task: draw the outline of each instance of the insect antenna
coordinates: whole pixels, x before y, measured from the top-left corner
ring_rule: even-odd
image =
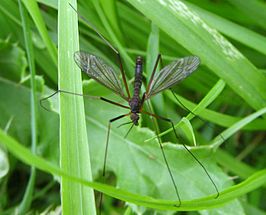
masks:
[[[131,126],[124,137],[125,138],[126,138],[134,126],[133,122]]]
[[[116,127],[119,128],[125,125],[133,123],[132,121],[128,121],[130,122],[123,123]]]
[[[132,124],[131,126],[124,137],[125,138],[126,138],[134,126],[134,125],[132,121],[128,121],[130,122],[123,123],[116,127],[119,128],[125,125]]]

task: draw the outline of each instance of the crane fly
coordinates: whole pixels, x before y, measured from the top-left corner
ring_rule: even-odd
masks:
[[[91,78],[112,91],[128,103],[128,105],[124,105],[106,98],[99,96],[97,98],[103,101],[123,108],[128,110],[128,113],[122,114],[109,120],[107,132],[107,136],[103,164],[103,169],[102,176],[105,176],[110,131],[112,123],[126,117],[130,117],[132,125],[129,130],[130,131],[133,127],[138,125],[140,117],[140,114],[146,114],[153,118],[166,121],[166,122],[170,123],[177,141],[180,139],[175,129],[174,124],[171,119],[157,115],[151,112],[144,110],[144,103],[152,97],[165,90],[169,89],[193,73],[200,66],[200,59],[196,56],[190,56],[178,59],[164,67],[159,72],[155,72],[161,58],[161,54],[158,55],[149,81],[145,92],[141,95],[142,78],[143,68],[143,60],[141,56],[136,57],[135,70],[135,75],[133,92],[131,96],[127,82],[121,58],[119,52],[99,33],[95,27],[82,16],[78,14],[77,10],[70,4],[70,6],[74,9],[81,19],[87,23],[103,40],[116,54],[118,59],[120,71],[115,70],[104,61],[104,60],[97,56],[83,51],[78,51],[74,53],[74,60],[80,69]],[[177,207],[181,205],[181,200],[171,169],[169,165],[160,139],[157,132],[156,132],[161,153],[171,180],[175,192],[178,200]],[[207,170],[197,158],[182,141],[181,143],[186,150],[202,168],[208,177],[214,188],[217,194],[215,198],[219,197],[219,192],[217,187]],[[48,97],[41,99],[41,105],[46,109],[42,104],[42,102],[60,92],[74,95],[83,96],[82,94],[77,94],[63,90],[59,90]],[[100,199],[100,205],[102,200],[102,193]],[[121,81],[120,75],[123,77]]]
[[[161,58],[161,55],[158,55],[146,91],[141,97],[140,95],[140,91],[142,83],[143,61],[141,56],[136,57],[135,72],[134,87],[132,97],[130,94],[128,85],[125,76],[119,53],[117,51],[117,55],[120,63],[120,71],[122,75],[122,79],[127,93],[125,95],[119,76],[119,72],[115,70],[101,59],[101,58],[83,51],[79,51],[74,54],[74,59],[79,68],[91,78],[108,88],[128,102],[128,106],[126,106],[102,97],[99,98],[104,101],[121,107],[129,110],[129,112],[118,116],[109,120],[103,169],[103,177],[105,174],[105,169],[106,165],[110,131],[112,123],[129,115],[132,123],[131,129],[135,125],[137,126],[141,114],[146,114],[152,117],[169,122],[171,125],[177,140],[179,139],[174,127],[172,120],[165,117],[154,114],[143,109],[144,102],[150,99],[151,97],[156,95],[164,90],[168,89],[180,82],[194,72],[200,64],[200,59],[196,56],[190,56],[176,60],[166,66],[157,73],[156,74],[156,69]],[[181,206],[181,201],[176,184],[162,146],[160,139],[159,138],[159,143],[163,158],[167,168],[173,185],[179,202],[177,205]],[[198,162],[205,172],[214,186],[218,198],[219,193],[217,187],[204,166],[187,147],[184,143],[183,145],[193,158]]]

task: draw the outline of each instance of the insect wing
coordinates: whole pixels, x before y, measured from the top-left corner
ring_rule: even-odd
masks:
[[[195,56],[190,56],[188,57],[182,58],[172,62],[157,73],[151,82],[149,90],[146,94],[146,99],[148,99],[152,96],[157,94],[162,91],[171,87],[184,79],[188,76],[194,71],[196,70],[200,63],[200,61],[199,57]]]
[[[122,98],[126,99],[128,98],[124,95],[123,90],[119,76],[119,73],[113,69],[113,68],[108,65],[100,58],[94,55],[90,54],[86,52],[79,51],[74,53],[74,59],[76,63],[83,72],[84,72],[90,77],[103,85],[122,97]]]

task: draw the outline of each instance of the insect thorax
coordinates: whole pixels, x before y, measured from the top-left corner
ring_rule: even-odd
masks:
[[[140,103],[141,101],[139,97],[140,96],[136,97],[134,96],[129,102],[130,109],[132,113],[139,113],[140,109],[140,105],[141,105]]]

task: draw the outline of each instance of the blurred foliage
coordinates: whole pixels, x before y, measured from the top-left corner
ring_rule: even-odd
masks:
[[[245,1],[233,0],[191,0],[181,1],[163,0],[153,1],[145,0],[133,1],[80,0],[78,4],[78,10],[121,54],[131,92],[134,73],[134,60],[137,55],[142,55],[146,61],[144,72],[144,84],[148,81],[157,54],[161,52],[163,61],[160,66],[166,65],[173,60],[188,55],[198,55],[202,62],[199,70],[173,89],[187,109],[180,105],[168,91],[157,96],[151,101],[152,109],[159,115],[172,119],[180,132],[190,140],[196,137],[197,147],[190,142],[192,151],[204,165],[221,191],[246,179],[266,166],[266,139],[265,135],[266,121],[264,116],[254,119],[248,124],[241,120],[266,106],[266,14],[266,3],[262,0]],[[57,58],[58,52],[58,2],[54,0],[38,0],[38,7],[34,7],[34,3],[22,1],[29,16],[28,21],[33,48],[34,58],[28,58],[23,30],[24,26],[20,14],[18,2],[14,0],[0,2],[0,128],[24,146],[32,148],[32,101],[30,100],[32,85],[31,79],[30,60],[34,60],[36,74],[34,91],[39,99],[54,93],[58,88]],[[156,140],[145,141],[155,136],[153,124],[149,117],[143,116],[140,127],[134,128],[125,140],[128,126],[116,127],[129,120],[128,118],[112,125],[108,155],[106,183],[127,191],[160,199],[177,200]],[[60,185],[58,178],[51,174],[37,170],[34,184],[29,183],[31,169],[0,144],[0,214],[15,214],[22,202],[23,198],[28,198],[30,203],[26,210],[28,214],[48,214],[51,210],[55,215],[61,212],[60,200]],[[162,136],[167,157],[182,200],[193,200],[215,193],[213,186],[199,165],[182,147],[171,132]],[[257,189],[247,188],[246,194],[215,208],[207,207],[203,210],[189,209],[193,212],[157,211],[117,200],[104,195],[103,202],[103,214],[266,214],[266,194],[265,185]],[[84,98],[85,104],[87,132],[94,180],[102,182],[101,176],[108,120],[129,111],[95,100]],[[37,103],[37,139],[36,154],[55,165],[59,166],[59,128],[58,95],[43,104],[52,111],[46,111]],[[79,26],[80,36],[80,49],[99,56],[115,69],[119,70],[115,53],[104,42],[91,27],[85,24],[84,20],[80,20]],[[92,80],[83,83],[83,94],[102,96],[123,103],[122,99]],[[183,126],[177,123],[188,113],[188,109],[198,114],[197,118],[188,116],[193,129],[189,129],[190,124]],[[170,124],[157,120],[161,133],[169,128]],[[199,102],[207,95],[209,99],[208,108]],[[31,196],[25,194],[27,186],[32,186],[33,192]],[[239,121],[243,122],[235,131],[233,125]],[[95,191],[96,201],[99,201],[99,193]],[[220,86],[218,93],[213,89]],[[89,78],[83,74],[84,80]],[[220,138],[217,143],[215,137]],[[71,24],[66,21],[65,25]]]

